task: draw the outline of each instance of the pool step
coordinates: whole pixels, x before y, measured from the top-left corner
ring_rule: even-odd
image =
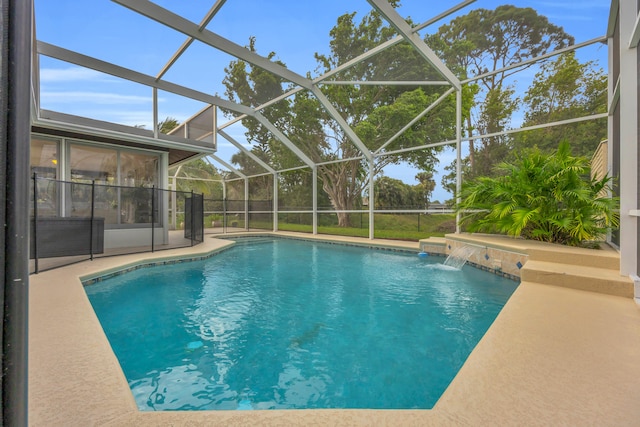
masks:
[[[548,247],[542,248],[529,248],[527,251],[530,260],[541,261],[588,267],[594,267],[619,271],[620,265],[620,258],[618,252],[611,248],[604,248],[599,250],[591,249],[556,246],[549,245]]]
[[[612,295],[633,298],[634,292],[634,285],[632,279],[620,275],[618,269],[595,267],[591,266],[562,264],[555,262],[536,260],[529,259],[520,271],[522,281],[559,286],[602,293]]]

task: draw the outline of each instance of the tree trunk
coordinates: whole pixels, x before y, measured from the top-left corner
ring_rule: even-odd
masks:
[[[349,214],[347,213],[337,213],[338,221],[338,226],[348,228],[346,227],[351,227],[350,218]]]
[[[360,188],[358,179],[359,167],[358,161],[352,161],[328,165],[318,170],[318,175],[322,182],[323,189],[329,197],[333,208],[338,211],[349,210],[354,209],[355,203],[360,194]],[[349,213],[345,212],[336,212],[339,227],[349,227],[351,226]]]
[[[352,201],[345,188],[335,184],[335,182],[323,180],[323,189],[329,196],[333,208],[338,211],[345,210],[351,210],[353,206]],[[337,212],[338,224],[339,227],[349,227],[351,226],[349,213],[343,212]]]

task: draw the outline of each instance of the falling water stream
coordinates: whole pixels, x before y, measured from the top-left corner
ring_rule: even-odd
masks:
[[[457,269],[461,269],[464,266],[471,256],[479,250],[477,246],[464,245],[454,249],[447,257],[443,264]]]

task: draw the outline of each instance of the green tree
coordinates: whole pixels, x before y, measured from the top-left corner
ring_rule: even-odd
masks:
[[[328,113],[314,95],[306,91],[298,91],[293,99],[286,99],[263,111],[264,115],[289,137],[314,163],[325,163],[318,167],[318,177],[335,210],[350,210],[359,207],[369,174],[370,165],[362,160],[332,163],[338,159],[361,158],[362,154],[343,129]],[[444,89],[437,87],[422,87],[395,85],[322,85],[321,89],[341,116],[371,150],[377,149],[443,93]],[[320,73],[326,72],[377,46],[395,36],[395,30],[385,25],[377,12],[373,11],[355,23],[355,13],[342,15],[330,33],[330,54],[316,54]],[[407,43],[401,43],[375,56],[375,60],[362,62],[340,72],[335,78],[341,80],[417,80],[436,75],[435,70]],[[241,61],[233,61],[226,70],[227,76],[224,81],[229,98],[254,107],[285,92],[285,82],[256,67],[249,66]],[[455,97],[453,95],[384,149],[391,150],[417,146],[452,138],[455,133]],[[272,137],[259,123],[246,120],[243,124],[248,125],[247,138],[269,159],[269,163],[276,169],[291,167],[295,157]],[[405,161],[428,171],[433,169],[437,159],[432,153],[440,148],[429,150],[410,151],[396,156],[377,156],[373,166],[375,174],[391,163]],[[349,226],[349,214],[338,213],[339,226]],[[255,39],[251,38],[249,48],[255,51]],[[301,178],[287,175],[294,182]]]
[[[430,201],[431,196],[435,188],[435,183],[432,172],[420,172],[414,177],[419,183],[416,187],[418,193],[420,197],[421,204],[424,209],[428,209]]]
[[[267,200],[272,199],[273,183],[273,179],[271,175],[264,175],[265,169],[257,163],[248,155],[244,151],[240,151],[231,156],[231,162],[239,167],[239,170],[248,176],[260,175],[249,179],[249,194],[255,199]],[[264,146],[254,146],[251,151],[260,159],[268,162],[269,155],[263,151]],[[233,197],[240,198],[240,194]]]
[[[242,60],[234,60],[225,69],[226,74],[223,83],[225,87],[225,95],[232,101],[251,107],[257,107],[283,94],[288,86],[286,81],[278,76],[259,67],[251,66]],[[256,156],[276,169],[284,169],[295,166],[293,154],[282,148],[281,144],[270,131],[259,122],[251,118],[245,118],[242,123],[246,129],[245,135],[248,141],[252,143],[251,151]],[[285,131],[290,127],[291,109],[291,102],[285,99],[260,112],[272,123]],[[272,176],[263,175],[249,180],[249,192],[253,199],[272,199],[273,181]],[[239,167],[240,171],[249,176],[265,173],[264,169],[243,152],[238,152],[232,156],[231,162]],[[248,48],[251,52],[256,52],[256,37],[250,37]],[[270,52],[266,57],[279,65],[286,66],[283,62],[275,59],[275,52]],[[223,110],[225,115],[234,117],[237,113],[231,111]]]
[[[234,60],[225,69],[225,76],[223,83],[226,89],[225,94],[230,100],[249,107],[258,107],[266,102],[283,94],[287,82],[280,77],[259,67],[250,66],[241,60]],[[270,150],[270,143],[274,141],[274,137],[269,131],[257,121],[252,119],[246,119],[242,121],[246,129],[246,136],[249,141],[258,146],[259,150],[268,154]],[[290,107],[289,103],[285,101],[276,104],[270,108],[264,110],[260,112],[272,123],[282,128],[286,128]],[[256,37],[250,37],[247,48],[252,52],[256,52]],[[282,61],[274,60],[276,53],[271,51],[266,58],[281,66],[286,66]],[[228,116],[234,116],[238,113],[222,110]]]
[[[516,109],[519,101],[513,97],[515,91],[509,87],[498,86],[488,91],[485,99],[479,113],[479,117],[477,121],[477,128],[481,130],[485,134],[491,134],[503,131],[509,123],[512,115]],[[507,136],[492,136],[494,137],[483,138],[479,140],[478,147],[473,147],[470,151],[469,161],[470,169],[467,169],[466,178],[477,176],[486,176],[491,174],[493,165],[505,159],[509,153],[511,149]]]
[[[442,94],[442,88],[430,88],[396,85],[325,85],[320,88],[370,151],[378,149],[400,129]],[[372,11],[356,23],[354,13],[342,15],[330,33],[330,54],[316,54],[320,73],[327,72],[394,37],[396,31],[385,25],[378,13]],[[435,71],[408,43],[401,43],[379,53],[368,61],[361,62],[338,73],[334,79],[355,81],[378,80],[421,80],[438,77]],[[366,187],[371,165],[364,161],[351,161],[323,166],[319,171],[323,179],[323,189],[328,193],[335,209],[354,209],[360,202],[362,193]],[[440,141],[444,133],[455,135],[453,125],[447,129],[442,123],[454,123],[455,111],[453,96],[427,117],[414,125],[403,135],[384,148],[388,151]],[[361,153],[348,138],[343,129],[319,108],[323,143],[315,145],[323,148],[319,162],[341,158],[360,157]],[[389,164],[406,161],[421,168],[432,170],[437,160],[433,153],[439,149],[419,150],[396,156],[377,156],[373,165],[373,173],[377,175]],[[339,225],[348,226],[349,215],[344,215],[339,218]]]
[[[474,10],[467,14],[456,18],[449,24],[441,26],[435,34],[426,37],[426,41],[439,55],[448,66],[462,78],[477,76],[500,70],[573,43],[574,39],[561,28],[550,23],[547,18],[538,14],[533,8],[521,8],[510,5],[503,5],[494,10],[482,9]],[[473,113],[464,122],[464,136],[468,137],[502,131],[508,124],[517,101],[512,99],[513,91],[506,82],[511,75],[533,65],[529,64],[523,66],[501,71],[477,81],[479,90]],[[503,137],[482,138],[481,146],[477,146],[478,140],[470,139],[467,177],[477,176],[486,172],[487,167],[500,162],[508,150],[503,146],[510,141]],[[478,151],[486,151],[482,156],[477,155]],[[474,123],[472,116],[477,117]]]
[[[177,119],[172,117],[166,117],[165,119],[157,124],[159,132],[166,134],[168,134],[179,125],[179,123]]]
[[[611,177],[589,179],[590,166],[587,157],[573,157],[569,145],[566,141],[559,144],[557,151],[548,155],[537,149],[527,150],[512,163],[501,163],[497,168],[498,177],[480,177],[464,183],[461,194],[462,202],[456,207],[463,214],[461,222],[470,231],[482,231],[495,232],[537,240],[574,246],[579,246],[586,242],[604,238],[607,232],[619,224],[618,199],[608,197],[607,193],[610,189]]]
[[[580,63],[575,56],[575,51],[561,54],[555,61],[544,64],[536,75],[523,100],[526,107],[523,127],[547,123],[607,112],[607,78],[603,70],[597,67],[594,61]],[[591,156],[598,145],[607,135],[607,118],[595,120],[583,121],[568,125],[549,127],[523,132],[516,135],[514,142],[516,148],[536,146],[546,152],[556,149],[557,141],[566,140],[571,142],[572,150],[576,155]]]
[[[376,179],[374,184],[375,204],[375,209],[390,209],[415,208],[418,203],[419,196],[412,186],[406,184],[400,180],[384,176]]]
[[[195,191],[193,192],[204,194],[205,198],[222,199],[222,184],[211,180],[221,181],[221,177],[216,168],[201,158],[198,158],[169,169],[169,176],[176,178],[176,187],[177,191],[188,192]]]

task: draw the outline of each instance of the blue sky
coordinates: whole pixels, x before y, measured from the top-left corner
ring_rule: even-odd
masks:
[[[186,37],[113,2],[105,0],[35,0],[37,36],[39,40],[56,45],[150,75],[157,74]],[[245,46],[250,36],[256,36],[258,53],[265,55],[271,51],[291,69],[299,74],[314,73],[317,66],[313,53],[327,53],[330,39],[329,32],[341,14],[357,11],[360,17],[371,9],[366,0],[323,0],[315,2],[299,0],[228,0],[206,29]],[[43,108],[130,125],[152,126],[152,108],[151,93],[148,88],[42,56],[41,61],[41,102]],[[605,35],[610,2],[603,0],[575,0],[509,1],[479,0],[456,14],[464,14],[475,8],[492,9],[502,4],[533,8],[581,42]],[[234,58],[196,42],[163,78],[168,81],[223,96],[224,67]],[[459,3],[451,0],[430,1],[422,0],[403,0],[399,11],[402,16],[410,16],[416,24],[423,22]],[[160,92],[159,118],[173,117],[183,121],[203,108],[203,104],[170,94]],[[163,0],[156,3],[198,24],[213,4],[213,0]],[[599,45],[579,50],[580,60],[597,60],[606,72],[607,46]],[[405,165],[385,170],[386,175],[414,184],[415,171]],[[236,150],[219,138],[219,155],[227,161]],[[522,91],[535,72],[529,70],[518,76],[518,90]],[[238,125],[226,130],[241,141],[243,129]],[[420,35],[434,32],[451,17],[423,30]],[[449,164],[454,154],[447,151],[441,159],[441,166]],[[438,187],[433,197],[442,200],[451,197]]]

